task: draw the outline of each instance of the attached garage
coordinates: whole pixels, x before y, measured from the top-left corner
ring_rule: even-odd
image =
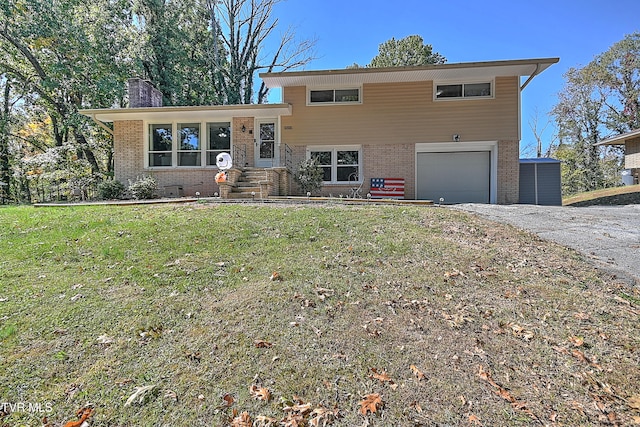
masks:
[[[437,203],[442,197],[445,204],[468,203],[495,203],[495,169],[496,145],[491,143],[470,143],[458,144],[418,144],[416,155],[416,198],[423,200],[432,200]]]

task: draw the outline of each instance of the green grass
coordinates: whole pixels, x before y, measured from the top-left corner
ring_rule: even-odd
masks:
[[[563,199],[563,205],[579,207],[584,206],[609,205],[617,205],[640,204],[640,185],[630,185],[619,187],[609,188],[588,192],[586,192],[570,196]]]
[[[396,206],[224,205],[199,203],[178,206],[88,207],[42,208],[0,207],[0,402],[37,402],[50,404],[49,420],[57,426],[73,418],[77,409],[91,403],[96,410],[91,426],[230,425],[234,410],[281,419],[286,415],[282,402],[299,400],[339,411],[341,418],[331,425],[356,426],[470,425],[475,416],[485,425],[517,426],[556,422],[565,425],[598,425],[612,413],[625,424],[640,414],[625,402],[640,393],[638,291],[597,272],[576,253],[511,228],[445,208]],[[41,413],[15,411],[0,418],[0,425],[40,425]],[[365,417],[359,413],[361,399],[369,393],[381,393],[385,406]],[[124,406],[137,387],[158,386],[140,403]],[[254,400],[248,388],[256,383],[271,390],[270,402]],[[394,383],[374,379],[372,369],[386,372]],[[419,381],[411,371],[412,364],[426,375]],[[499,388],[479,375],[481,366]],[[223,396],[233,395],[233,406],[225,407]],[[257,348],[256,339],[270,342],[270,347]],[[571,343],[576,336],[584,340],[578,348]],[[495,393],[504,389],[513,402]],[[282,280],[269,280],[275,271]]]

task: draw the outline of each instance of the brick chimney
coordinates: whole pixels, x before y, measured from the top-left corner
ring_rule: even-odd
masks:
[[[128,80],[129,108],[150,107],[162,107],[162,93],[152,85],[149,81],[138,78],[132,78]]]

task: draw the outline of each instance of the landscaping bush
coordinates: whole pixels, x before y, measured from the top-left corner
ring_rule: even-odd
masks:
[[[157,182],[152,176],[148,176],[141,178],[139,178],[134,182],[132,184],[130,180],[129,185],[128,189],[132,195],[136,199],[149,199],[154,198],[156,192],[158,187]]]
[[[121,182],[114,179],[107,179],[98,184],[98,194],[101,199],[118,199],[122,198],[125,190],[125,186]]]
[[[299,186],[303,193],[314,193],[322,187],[323,175],[323,169],[312,159],[308,159],[300,163],[300,164],[294,178],[296,182]]]

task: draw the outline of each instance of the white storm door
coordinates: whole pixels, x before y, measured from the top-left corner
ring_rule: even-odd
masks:
[[[277,166],[277,120],[262,120],[257,122],[257,131],[258,129],[255,145],[255,166],[264,168]]]

